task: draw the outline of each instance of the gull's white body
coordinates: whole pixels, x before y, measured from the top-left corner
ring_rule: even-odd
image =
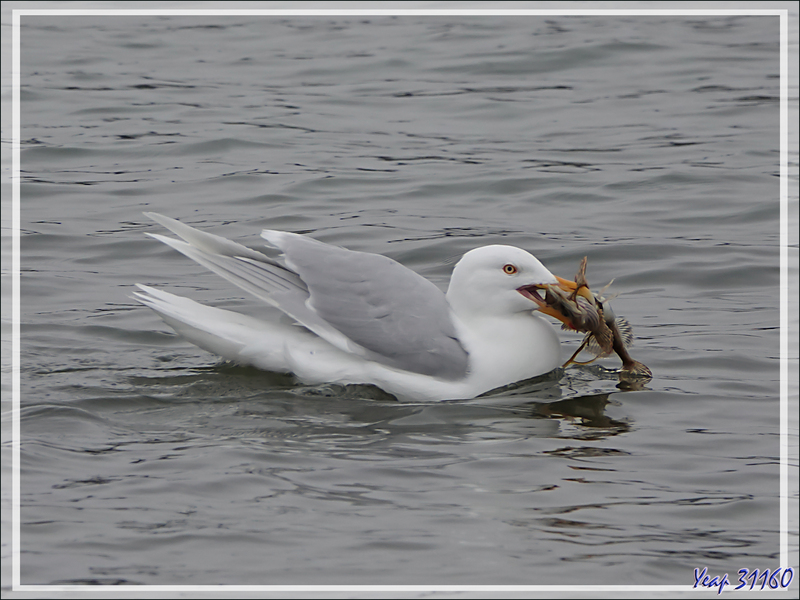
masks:
[[[196,345],[231,361],[271,371],[292,373],[304,383],[371,383],[398,397],[416,400],[468,399],[502,386],[549,372],[560,365],[560,345],[553,326],[535,313],[536,305],[517,291],[520,286],[554,284],[557,280],[533,255],[511,246],[488,246],[470,251],[456,264],[446,296],[420,276],[385,257],[343,250],[291,233],[266,231],[261,235],[273,246],[285,251],[285,265],[233,242],[194,229],[164,216],[148,215],[184,238],[185,242],[154,236],[290,315],[298,323],[267,321],[210,306],[141,285],[136,297],[159,314],[179,334]],[[517,272],[511,274],[503,270],[511,264]]]

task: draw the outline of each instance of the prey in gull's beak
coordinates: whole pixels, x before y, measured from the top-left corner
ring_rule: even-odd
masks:
[[[565,329],[581,332],[589,332],[597,342],[605,355],[613,351],[614,334],[606,321],[613,321],[613,313],[606,315],[600,298],[589,290],[585,274],[587,258],[583,258],[574,282],[556,276],[557,284],[524,287],[518,291],[536,303],[540,311],[555,318],[563,323]],[[540,290],[544,291],[543,298]]]
[[[590,291],[585,275],[587,258],[583,257],[574,281],[567,280],[556,276],[557,284],[542,284],[519,287],[517,291],[537,305],[539,311],[555,318],[563,323],[565,329],[587,333],[582,344],[564,366],[571,364],[588,364],[593,361],[578,363],[575,359],[582,349],[593,342],[598,350],[588,349],[597,357],[606,356],[615,351],[624,364],[619,374],[636,377],[652,378],[652,373],[646,366],[631,358],[627,348],[633,340],[627,320],[615,316],[605,298]]]
[[[579,285],[574,281],[555,276],[558,284],[544,284],[519,287],[517,291],[537,305],[539,311],[555,318],[560,321],[569,329],[576,330],[575,323],[576,314],[568,309],[567,298],[573,294],[576,298],[580,296],[591,304],[594,304],[594,296],[585,285]],[[558,306],[562,310],[557,310],[554,306]]]

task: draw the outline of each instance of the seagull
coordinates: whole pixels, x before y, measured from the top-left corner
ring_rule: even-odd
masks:
[[[469,399],[514,383],[548,373],[561,365],[560,342],[553,326],[541,316],[541,312],[561,318],[541,305],[546,288],[564,283],[529,252],[509,245],[490,245],[469,250],[455,265],[446,294],[425,278],[387,256],[349,250],[294,233],[265,229],[260,236],[281,254],[279,258],[189,226],[177,220],[155,213],[144,214],[182,239],[147,233],[287,315],[290,319],[266,320],[206,305],[141,284],[133,297],[159,314],[164,321],[186,340],[231,362],[275,372],[290,373],[302,384],[372,384],[400,399],[418,401]]]

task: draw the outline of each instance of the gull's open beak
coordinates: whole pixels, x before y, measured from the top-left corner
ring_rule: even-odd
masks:
[[[575,281],[568,280],[560,277],[559,276],[555,276],[558,282],[558,286],[565,291],[572,292],[576,289],[577,285]]]
[[[536,304],[539,311],[553,317],[566,325],[570,325],[567,317],[548,305],[545,299],[549,287],[557,287],[569,292],[573,291],[564,287],[561,282],[564,281],[559,278],[559,284],[546,284],[526,286],[518,288],[518,292]],[[572,289],[576,286],[573,284]]]
[[[568,293],[575,293],[577,288],[577,295],[582,296],[593,303],[595,299],[588,288],[584,286],[578,288],[577,283],[557,276],[556,277],[558,284],[547,284],[528,286],[524,286],[518,289],[521,294],[535,303],[538,307],[539,311],[552,317],[560,321],[569,327],[572,327],[569,318],[548,305],[545,300],[545,296],[548,288],[558,288]]]

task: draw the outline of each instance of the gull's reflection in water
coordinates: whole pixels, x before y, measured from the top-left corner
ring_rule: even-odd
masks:
[[[569,369],[560,369],[553,373],[505,388],[493,399],[499,402],[513,400],[515,413],[533,418],[557,420],[570,427],[579,437],[616,435],[629,431],[631,427],[631,421],[612,418],[606,413],[609,406],[622,406],[625,392],[643,390],[650,379],[636,378],[622,378],[617,371],[595,365]],[[613,381],[615,390],[607,391]]]
[[[545,403],[535,403],[532,407],[532,416],[544,418],[564,418],[573,420],[586,427],[597,428],[607,428],[619,429],[614,433],[621,433],[629,429],[629,424],[611,418],[605,414],[605,409],[611,401],[609,392],[576,397]]]

